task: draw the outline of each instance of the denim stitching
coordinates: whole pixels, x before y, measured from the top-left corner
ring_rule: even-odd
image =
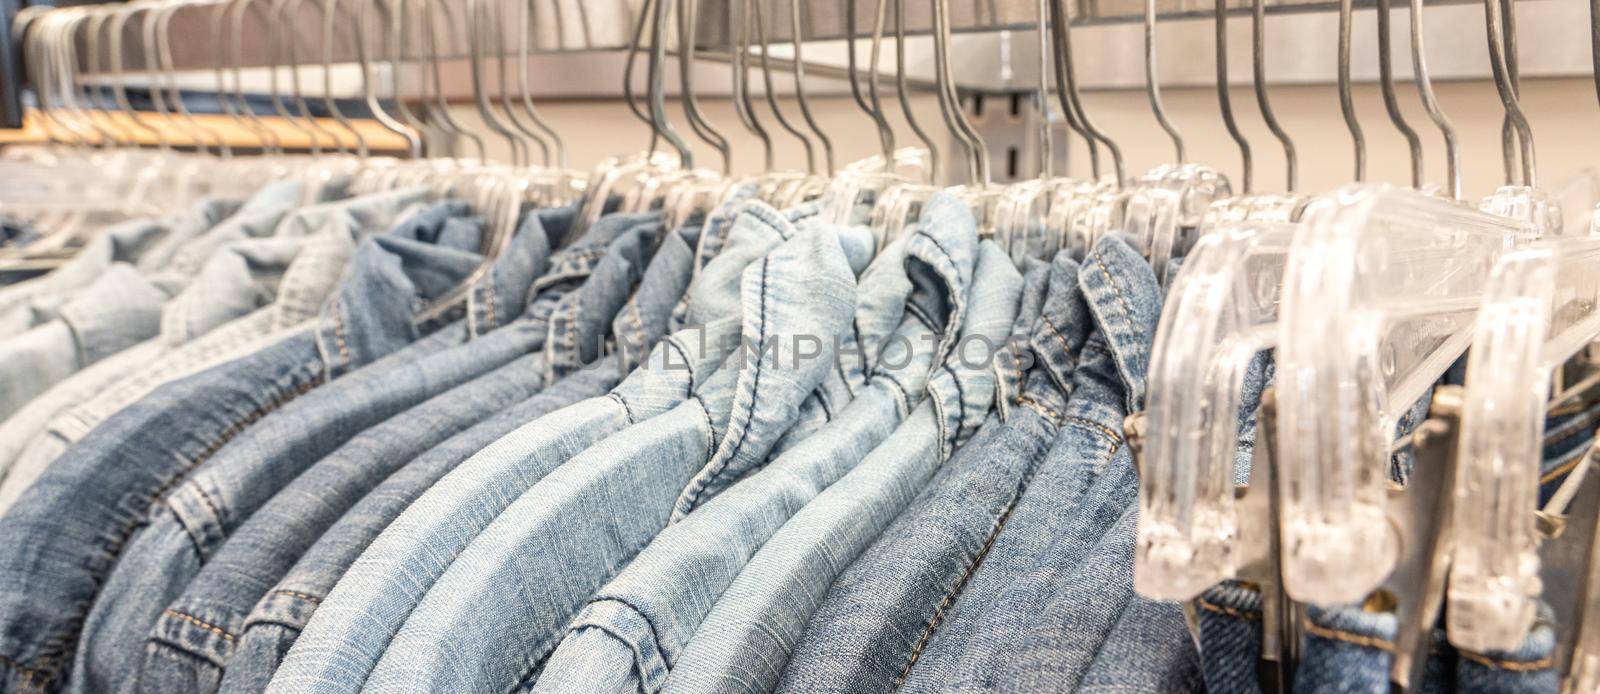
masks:
[[[1458,650],[1459,654],[1469,660],[1484,666],[1502,669],[1515,672],[1528,672],[1546,669],[1552,666],[1552,658],[1548,656],[1534,661],[1516,661],[1494,658],[1478,653],[1465,650]]]
[[[1351,633],[1319,626],[1308,621],[1303,625],[1307,633],[1320,637],[1366,647],[1392,652],[1396,650],[1395,644],[1388,640]]]
[[[235,640],[235,636],[221,627],[211,624],[193,616],[172,609],[168,609],[163,612],[163,616],[170,616],[192,624],[204,630],[212,633],[220,637],[225,641],[232,642]]]
[[[1114,453],[1116,449],[1122,442],[1122,437],[1113,430],[1099,423],[1077,416],[1065,416],[1063,421],[1082,425],[1090,428],[1108,439],[1107,443],[1111,453]]]
[[[721,458],[720,464],[716,470],[710,471],[709,476],[700,477],[694,490],[685,503],[690,509],[698,505],[700,497],[713,479],[719,476],[742,446],[747,437],[750,426],[748,420],[741,430],[739,438],[725,456],[717,456],[717,451],[712,451],[712,456]],[[765,343],[766,331],[768,278],[770,274],[770,259],[763,258],[761,274],[761,289],[758,302],[759,312],[757,349],[761,349]],[[750,391],[752,398],[751,405],[745,410],[753,416],[756,397],[759,393],[760,378],[764,370],[760,365],[759,353],[755,364],[753,381]]]
[[[1065,417],[1048,406],[1040,402],[1030,395],[1023,395],[1016,400],[1018,405],[1032,409],[1045,418],[1052,424],[1058,427]]]
[[[545,651],[530,660],[524,671],[508,691],[518,691],[534,673],[536,669],[552,655],[556,646],[552,646],[548,637],[535,644],[534,651]],[[618,570],[618,566],[608,566],[603,576],[588,582],[590,584],[581,592],[592,595],[606,583],[608,583]],[[569,622],[571,618],[579,610],[571,610],[562,615],[561,622]],[[564,628],[558,635],[564,638],[566,632]],[[558,639],[555,645],[559,645]]]
[[[336,302],[331,308],[330,314],[334,324],[334,330],[341,361],[340,366],[347,366],[352,362],[348,351],[345,334],[345,330],[342,317],[341,304]]]
[[[1233,617],[1253,622],[1262,620],[1259,612],[1243,610],[1225,606],[1217,605],[1202,598],[1196,598],[1195,603],[1201,608],[1208,611]]]
[[[0,662],[24,678],[26,686],[31,686],[43,691],[53,680],[55,675],[46,675],[43,668],[39,669],[29,668],[6,656],[0,654]],[[53,667],[47,658],[45,667]]]
[[[268,594],[297,598],[315,604],[320,604],[322,599],[312,595],[290,590],[274,590]]]

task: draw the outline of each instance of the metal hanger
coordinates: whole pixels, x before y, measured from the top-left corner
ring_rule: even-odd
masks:
[[[1520,141],[1521,167],[1521,185],[1531,188],[1538,188],[1537,170],[1531,130],[1518,101],[1513,74],[1510,69],[1508,55],[1516,46],[1511,24],[1505,20],[1514,13],[1510,8],[1499,5],[1495,0],[1485,0],[1485,13],[1491,65],[1497,90],[1508,119]],[[1509,146],[1509,138],[1503,135],[1503,154],[1505,159],[1508,184],[1515,184],[1518,180],[1512,175],[1516,172],[1513,161],[1516,148]],[[1502,10],[1507,14],[1502,17]]]
[[[749,18],[754,24],[756,41],[759,46],[759,61],[767,103],[781,127],[802,142],[806,155],[806,173],[816,174],[816,166],[814,146],[811,140],[785,116],[779,105],[772,76],[768,48],[764,3],[760,0],[745,0],[755,11]]]
[[[1353,0],[1340,0],[1338,12],[1339,21],[1338,38],[1338,67],[1337,76],[1338,90],[1341,112],[1352,140],[1354,153],[1354,181],[1361,182],[1365,180],[1366,170],[1366,150],[1364,134],[1359,124],[1352,94],[1350,69],[1352,18]]]
[[[544,134],[554,151],[553,166],[565,170],[568,165],[568,151],[565,141],[557,131],[551,127],[538,111],[534,104],[529,83],[529,72],[530,68],[529,49],[531,27],[528,19],[529,5],[537,0],[512,0],[518,3],[519,10],[518,17],[519,35],[518,54],[520,95],[522,108],[532,125]],[[557,3],[556,8],[559,14],[561,4]],[[582,15],[586,21],[587,15],[585,10]],[[551,161],[547,158],[546,165],[552,165]]]
[[[1071,39],[1071,20],[1068,9],[1061,0],[1054,0],[1051,5],[1052,13],[1052,31],[1054,39],[1059,91],[1063,102],[1063,110],[1071,113],[1081,127],[1086,139],[1099,141],[1107,150],[1112,158],[1114,181],[1118,187],[1126,178],[1121,148],[1093,123],[1082,104],[1075,76]],[[1098,178],[1098,165],[1095,172]]]
[[[360,4],[355,29],[357,58],[362,76],[364,99],[375,120],[385,128],[406,140],[408,155],[412,160],[422,156],[422,143],[419,131],[387,112],[378,97],[372,74],[372,66],[366,46],[365,36],[369,9],[375,6],[382,7],[381,0],[357,0]],[[404,101],[400,89],[400,72],[397,61],[391,73],[397,102]],[[380,17],[380,28],[389,23]]]
[[[805,63],[803,55],[804,29],[801,0],[790,0],[791,35],[793,76],[797,101],[804,121],[820,143],[824,156],[824,173],[829,176],[833,175],[835,168],[835,156],[832,141],[818,124],[811,109],[805,84]]]
[[[508,55],[504,33],[505,19],[505,0],[490,0],[484,11],[489,29],[484,33],[492,38],[498,78],[500,108],[524,148],[526,165],[532,165],[532,149],[536,145],[541,153],[541,163],[548,168],[551,161],[551,148],[540,132],[523,122],[514,104],[508,76]],[[526,0],[516,0],[523,11],[519,13],[526,29]],[[526,58],[524,53],[522,57],[523,71],[525,72]],[[525,30],[518,35],[525,36]],[[524,79],[522,86],[527,86]]]
[[[1423,0],[1409,0],[1410,40],[1414,79],[1421,101],[1431,120],[1439,130],[1445,145],[1446,163],[1446,188],[1451,199],[1461,201],[1463,197],[1460,163],[1460,147],[1454,126],[1439,106],[1432,84],[1427,64],[1423,28]],[[1595,64],[1600,65],[1600,57]]]
[[[1284,152],[1286,167],[1286,192],[1293,194],[1298,188],[1298,160],[1292,139],[1277,119],[1271,107],[1267,91],[1267,85],[1265,51],[1265,0],[1252,0],[1252,68],[1253,84],[1258,107],[1267,126],[1276,139],[1280,142]]]
[[[1230,137],[1236,144],[1240,152],[1242,162],[1241,193],[1248,195],[1253,191],[1253,164],[1250,144],[1238,126],[1232,106],[1228,73],[1227,28],[1227,0],[1214,0],[1214,13],[1215,60],[1217,97],[1225,126]]]
[[[955,87],[949,54],[950,30],[948,0],[933,0],[934,20],[934,52],[937,87],[942,116],[951,132],[968,152],[968,184],[981,188],[988,186],[991,180],[986,145],[962,112],[961,103]]]
[[[1398,105],[1393,74],[1391,34],[1391,0],[1377,0],[1377,33],[1381,91],[1386,110],[1391,121],[1407,142],[1411,172],[1411,187],[1420,189],[1423,184],[1423,173],[1424,169],[1421,140],[1417,133],[1406,121]]]
[[[1175,163],[1182,164],[1186,162],[1186,147],[1181,133],[1168,115],[1161,97],[1157,65],[1156,33],[1158,13],[1156,9],[1156,0],[1145,0],[1143,24],[1145,77],[1147,99],[1156,120],[1172,141],[1175,153]],[[1259,5],[1263,0],[1255,0]]]
[[[718,130],[707,121],[700,107],[694,86],[694,69],[696,52],[697,0],[678,0],[679,72],[682,103],[686,118],[692,129],[700,139],[719,153],[722,165],[721,171],[724,176],[730,175],[732,165],[730,142]]]
[[[851,94],[857,105],[871,119],[878,134],[885,163],[892,166],[895,147],[894,134],[883,115],[881,105],[877,98],[875,86],[877,63],[872,63],[873,74],[872,103],[868,102],[860,87],[856,43],[856,0],[845,0],[845,15],[847,43],[847,71]],[[874,51],[882,34],[882,2],[875,27]]]
[[[483,65],[485,47],[483,38],[482,25],[487,19],[483,0],[467,0],[467,40],[470,56],[470,75],[476,108],[487,128],[505,140],[511,150],[511,164],[516,167],[525,166],[530,155],[529,146],[496,115],[490,103]],[[441,5],[450,6],[449,0],[437,0]]]
[[[324,105],[339,125],[351,134],[356,145],[356,154],[362,160],[369,158],[369,146],[365,137],[339,107],[334,95],[332,62],[336,36],[335,31],[336,23],[339,19],[339,0],[319,0],[319,8],[323,16],[323,43],[322,60]],[[353,28],[357,37],[356,44],[360,45],[361,24],[353,23]],[[365,67],[363,62],[363,77],[365,74]]]
[[[747,17],[747,3],[739,0],[729,0],[727,19],[731,41],[735,42],[731,60],[733,105],[743,127],[760,141],[763,153],[763,171],[770,172],[774,166],[774,154],[771,136],[757,118],[749,93],[749,81],[750,23]]]
[[[211,33],[216,37],[217,49],[213,66],[215,86],[219,105],[224,112],[257,137],[257,144],[262,156],[276,161],[282,154],[281,140],[271,129],[264,126],[243,99],[241,84],[229,84],[227,66],[229,62],[230,39],[237,39],[228,32],[228,20],[237,2],[226,1],[216,3],[212,14]],[[99,62],[91,59],[90,64],[99,69]],[[89,44],[92,50],[99,42],[91,40]],[[90,34],[98,35],[98,28]]]
[[[929,181],[935,183],[941,180],[941,159],[939,150],[930,136],[915,117],[911,102],[907,76],[906,29],[906,21],[905,0],[892,0],[895,6],[896,78],[896,90],[902,113],[911,129],[927,150],[929,161]],[[880,0],[881,4],[890,0]],[[880,3],[880,15],[883,10]]]
[[[269,52],[275,56],[278,50],[283,50],[287,59],[291,96],[299,112],[298,116],[289,110],[280,97],[277,83],[279,66],[275,57],[273,58],[272,85],[277,113],[280,118],[301,123],[310,140],[311,153],[313,157],[322,157],[322,135],[330,139],[341,154],[345,152],[342,142],[313,119],[299,87],[299,61],[295,47],[297,42],[293,32],[279,30],[292,24],[285,16],[295,17],[295,13],[286,12],[290,7],[298,7],[300,0],[273,0],[267,27],[267,42],[273,47]]]

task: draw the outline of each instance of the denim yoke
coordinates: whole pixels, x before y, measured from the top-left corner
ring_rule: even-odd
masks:
[[[881,252],[859,284],[857,331],[862,313],[902,317],[896,330],[887,336],[866,332],[860,341],[862,358],[875,365],[871,379],[837,418],[754,474],[667,527],[616,577],[593,597],[572,624],[538,680],[538,690],[598,687],[613,691],[655,691],[712,603],[764,541],[804,504],[881,442],[923,397],[940,338],[955,335],[965,313],[976,253],[976,231],[971,225],[943,224],[920,227],[908,240],[896,242]],[[878,272],[895,281],[877,282]]]
[[[700,229],[691,225],[667,236],[653,256],[632,298],[617,313],[610,330],[618,345],[612,357],[603,357],[572,373],[557,373],[561,377],[533,396],[494,409],[496,414],[464,430],[399,468],[364,496],[321,500],[343,515],[315,540],[308,550],[289,559],[298,561],[257,602],[243,623],[242,630],[223,669],[221,686],[228,691],[264,691],[275,669],[317,607],[363,549],[419,495],[458,464],[522,424],[586,398],[603,394],[619,382],[622,374],[643,359],[665,333],[672,309],[689,284],[694,243]]]
[[[1075,387],[1067,405],[1067,422],[1042,470],[1030,484],[988,559],[1010,579],[969,619],[962,650],[936,654],[953,662],[953,678],[931,683],[913,669],[908,685],[974,690],[1007,687],[1069,691],[1114,685],[1134,691],[1192,692],[1200,686],[1199,661],[1181,609],[1176,603],[1144,601],[1133,595],[1132,578],[1138,480],[1129,449],[1121,438],[1121,425],[1127,414],[1143,408],[1149,354],[1160,311],[1160,287],[1142,257],[1116,236],[1100,240],[1080,271],[1079,281],[1096,325],[1073,376]],[[1025,545],[1028,554],[1016,556],[1020,544],[1004,542],[1011,533],[1031,543],[1039,536],[1046,546]]]
[[[437,482],[401,513],[352,564],[316,610],[273,678],[273,689],[287,692],[356,690],[418,602],[461,551],[516,498],[549,472],[599,440],[627,426],[665,412],[684,401],[737,346],[742,322],[738,315],[739,279],[747,266],[794,232],[792,224],[771,224],[774,214],[739,215],[729,232],[728,244],[688,287],[688,320],[714,319],[677,332],[653,349],[649,358],[608,394],[575,403],[524,425],[487,446]]]
[[[301,395],[419,339],[414,313],[419,303],[442,295],[478,265],[476,224],[446,224],[466,209],[460,203],[445,203],[408,221],[392,233],[370,239],[354,257],[339,293],[320,320],[264,350],[167,385],[107,421],[51,466],[0,522],[0,535],[29,540],[0,547],[0,688],[50,688],[60,683],[82,622],[102,582],[108,577],[125,543],[141,525],[150,506],[252,424]]]
[[[238,202],[205,197],[181,213],[165,218],[140,219],[114,225],[97,234],[71,259],[48,274],[8,287],[0,288],[0,335],[16,335],[56,318],[62,304],[93,283],[110,268],[119,266],[136,269],[137,263],[170,236],[191,237],[212,227],[228,217],[239,207]]]
[[[861,462],[805,505],[764,544],[712,606],[663,683],[664,691],[766,691],[775,687],[788,657],[821,599],[841,571],[861,553],[920,490],[955,449],[969,439],[990,410],[997,389],[989,354],[970,352],[972,343],[995,345],[1006,339],[1016,318],[1023,280],[1003,250],[990,241],[980,246],[968,311],[959,333],[965,339],[939,363],[927,386],[927,399]]]
[[[945,463],[923,493],[887,528],[879,539],[840,575],[813,615],[783,674],[780,690],[878,692],[893,688],[914,663],[971,572],[984,555],[1060,427],[1070,382],[1091,321],[1077,283],[1078,263],[1062,252],[1051,263],[1028,261],[1020,306],[1009,346],[995,361],[999,406],[970,441]]]
[[[362,237],[388,230],[406,217],[402,211],[416,206],[424,197],[424,190],[414,189],[357,198],[345,202],[299,209],[282,219],[277,229],[276,237],[305,239],[305,244],[283,276],[274,302],[205,335],[127,373],[113,384],[54,417],[43,432],[33,438],[20,455],[0,495],[0,501],[20,492],[52,462],[106,419],[163,384],[266,347],[287,331],[312,321],[335,288]]]
[[[615,219],[594,225],[586,242],[567,249],[551,263],[550,242],[564,233],[577,211],[571,207],[532,214],[487,273],[468,293],[466,319],[274,412],[217,453],[194,477],[175,489],[150,514],[147,526],[132,541],[86,623],[74,675],[93,689],[102,676],[109,683],[136,673],[140,648],[162,608],[172,602],[234,529],[293,478],[361,432],[432,397],[543,346],[549,316],[565,294],[588,275],[606,244],[639,220]],[[191,624],[202,621],[207,634],[227,628],[180,611],[167,616]],[[637,256],[648,240],[637,236],[629,244]],[[427,436],[419,427],[408,435]]]
[[[214,690],[243,622],[252,607],[340,512],[396,469],[461,430],[536,393],[543,386],[545,362],[568,349],[588,351],[589,360],[597,356],[604,326],[594,323],[560,326],[551,321],[551,328],[563,328],[543,340],[543,351],[533,351],[435,396],[361,433],[304,472],[246,520],[156,621],[140,681],[143,689],[165,692],[193,690],[202,666],[206,691]],[[533,329],[520,338],[539,350],[539,324],[569,305],[585,303],[596,313],[615,314],[637,280],[659,224],[638,224],[611,243],[607,254],[594,263],[587,281],[582,278],[592,244],[580,242],[575,251],[557,256],[560,275],[547,274],[536,305],[517,320]],[[492,364],[500,355],[484,355],[477,340],[456,357],[459,361]],[[598,223],[590,232],[601,232],[616,225]],[[561,292],[577,281],[583,284],[563,297]],[[577,332],[575,339],[566,340],[565,330]]]
[[[4,477],[29,441],[45,429],[54,417],[114,383],[119,376],[137,371],[165,354],[272,301],[289,266],[304,244],[297,240],[252,239],[231,243],[218,250],[183,291],[161,306],[158,333],[150,339],[108,357],[56,383],[0,426],[0,477]],[[0,511],[9,506],[10,497],[0,490]]]
[[[696,475],[750,469],[764,461],[773,444],[795,420],[801,403],[834,366],[833,342],[847,329],[855,309],[856,280],[836,235],[816,228],[801,232],[746,270],[742,282],[743,345],[678,407],[598,442],[529,489],[474,540],[417,606],[368,678],[365,688],[380,691],[421,687],[434,691],[498,691],[533,678],[584,601],[667,525],[679,493]],[[803,360],[795,347],[798,336],[815,336],[825,344],[822,355]],[[743,214],[765,214],[782,223],[774,209],[747,208]],[[469,633],[475,638],[457,639],[447,635]]]

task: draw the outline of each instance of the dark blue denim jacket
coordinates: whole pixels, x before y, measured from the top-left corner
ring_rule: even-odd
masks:
[[[338,294],[316,323],[261,351],[166,385],[109,419],[51,466],[0,522],[0,536],[27,540],[0,545],[0,689],[53,688],[61,684],[90,604],[150,507],[248,427],[301,395],[395,351],[422,336],[414,318],[419,305],[444,294],[467,277],[479,263],[479,224],[462,220],[466,205],[445,202],[410,220],[391,233],[369,239],[353,259]]]

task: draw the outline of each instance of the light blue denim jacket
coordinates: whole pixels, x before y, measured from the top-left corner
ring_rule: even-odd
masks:
[[[105,358],[56,383],[0,425],[0,479],[5,476],[30,441],[40,434],[56,416],[110,386],[123,376],[134,373],[172,351],[218,327],[258,309],[274,300],[289,265],[305,244],[299,239],[248,239],[224,245],[195,275],[194,280],[161,307],[158,335]],[[0,512],[15,498],[0,490]]]
[[[167,218],[134,220],[114,225],[96,234],[73,258],[51,272],[40,277],[0,289],[0,335],[16,335],[54,319],[61,306],[115,265],[126,265],[137,271],[137,263],[170,236],[189,238],[206,231],[230,216],[239,208],[239,202],[205,197],[189,209]]]
[[[164,615],[180,642],[214,636],[217,624],[205,621],[190,602],[168,605],[240,524],[293,478],[357,434],[424,401],[543,346],[552,317],[605,257],[608,245],[619,244],[617,255],[637,265],[654,242],[647,216],[608,217],[595,224],[583,238],[551,259],[549,245],[564,235],[576,213],[575,205],[531,214],[469,296],[467,319],[282,408],[221,449],[192,479],[177,487],[150,513],[149,526],[132,541],[86,623],[73,678],[98,691],[98,684],[123,682],[138,671],[138,654],[158,615]],[[151,689],[166,690],[158,675]],[[408,434],[417,435],[427,428],[415,426]],[[621,283],[631,283],[623,266]],[[192,629],[199,621],[209,628]],[[625,297],[626,287],[614,292]]]
[[[878,445],[922,399],[933,363],[949,355],[966,312],[977,252],[977,236],[970,214],[940,223],[920,225],[911,236],[884,249],[867,272],[888,274],[893,281],[880,283],[864,275],[858,295],[858,317],[875,315],[901,319],[894,333],[866,333],[861,341],[861,358],[875,365],[869,381],[837,418],[701,508],[675,519],[615,578],[594,596],[575,620],[541,676],[537,689],[658,690],[667,671],[714,601],[753,553],[799,508]]]
[[[912,499],[950,454],[972,435],[993,405],[996,387],[993,353],[1009,337],[1018,309],[1023,282],[1007,254],[992,242],[981,244],[969,308],[961,329],[962,340],[929,379],[927,398],[898,428],[852,469],[806,504],[767,541],[716,601],[664,680],[663,690],[688,692],[772,690],[812,613],[836,577]]]
[[[529,423],[485,448],[440,480],[399,516],[364,552],[323,601],[284,660],[269,689],[286,692],[358,690],[408,616],[459,553],[513,501],[548,472],[612,433],[664,412],[683,402],[737,346],[742,320],[737,316],[739,280],[747,266],[794,232],[793,226],[766,212],[740,215],[730,230],[727,246],[689,287],[689,320],[711,317],[713,321],[677,332],[653,349],[648,360],[607,395],[576,403]]]
[[[681,405],[597,443],[530,488],[477,537],[421,601],[367,680],[366,687],[381,690],[419,686],[437,691],[497,691],[527,680],[559,641],[562,629],[592,592],[667,524],[681,489],[697,495],[719,475],[736,475],[763,463],[775,442],[797,417],[800,404],[834,366],[836,345],[855,311],[856,280],[840,236],[827,228],[806,228],[745,271],[742,288],[743,345]],[[470,643],[436,634],[477,633]],[[746,215],[762,211],[779,224],[775,210],[747,208]],[[862,243],[858,260],[865,266],[871,245]]]
[[[416,308],[463,281],[479,263],[477,225],[446,224],[466,207],[446,202],[410,220],[394,232],[367,240],[354,259],[337,298],[328,305],[324,318],[264,350],[163,387],[104,423],[53,465],[0,521],[0,535],[28,540],[0,546],[0,688],[60,686],[91,603],[150,507],[252,424],[296,398],[419,339]]]
[[[318,316],[324,301],[332,295],[362,238],[392,229],[427,198],[425,189],[408,189],[294,210],[279,223],[277,238],[304,239],[303,246],[284,274],[273,302],[135,368],[105,388],[52,418],[45,430],[29,440],[0,491],[0,509],[6,506],[71,446],[112,415],[153,391],[156,387],[265,348],[293,329],[306,325]],[[244,219],[238,214],[223,225]]]
[[[415,370],[427,374],[423,394],[454,380],[448,374],[454,369],[480,374],[367,429],[307,469],[275,495],[279,484],[309,462],[273,465],[273,478],[252,481],[242,468],[225,471],[232,481],[218,486],[234,500],[232,512],[220,521],[221,535],[228,538],[155,622],[139,681],[145,691],[173,692],[184,689],[200,675],[209,674],[214,688],[216,670],[196,671],[198,664],[225,661],[234,641],[219,637],[214,628],[235,636],[248,612],[296,555],[338,516],[324,497],[348,490],[367,490],[392,471],[466,426],[541,389],[550,359],[566,360],[565,351],[578,351],[577,360],[597,358],[606,325],[597,321],[565,323],[554,320],[569,306],[582,304],[591,315],[614,315],[637,281],[661,227],[647,218],[623,216],[601,220],[578,242],[556,255],[554,270],[536,283],[543,287],[534,306],[502,329],[498,322],[475,322],[473,328],[492,333],[382,376],[383,386],[360,391],[358,407],[388,409],[388,400],[402,395],[406,372]],[[529,216],[545,223],[526,225],[523,231],[558,239],[577,210],[569,208]],[[187,560],[170,562],[153,573],[166,578],[183,577]],[[510,307],[515,295],[497,298]],[[506,361],[506,354],[519,350],[524,354]],[[169,585],[182,588],[181,579]]]
[[[368,544],[413,501],[462,461],[525,423],[583,399],[602,395],[618,384],[622,375],[643,359],[666,332],[673,308],[689,283],[698,228],[690,226],[669,235],[653,255],[636,292],[612,322],[611,333],[617,343],[612,354],[562,377],[539,393],[507,407],[498,408],[497,414],[458,434],[410,462],[357,501],[317,496],[335,510],[349,508],[298,560],[252,609],[232,650],[232,658],[212,661],[225,666],[221,686],[228,691],[264,691],[275,669],[322,600]],[[252,575],[263,573],[260,567],[252,567]],[[497,378],[493,373],[480,379]]]

